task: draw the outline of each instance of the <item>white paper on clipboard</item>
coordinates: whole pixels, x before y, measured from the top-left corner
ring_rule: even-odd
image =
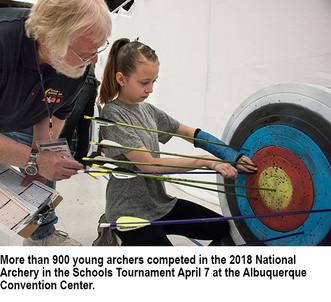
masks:
[[[25,175],[12,167],[0,164],[0,230],[12,237],[13,236],[25,228],[44,206],[52,204],[55,199],[59,196],[58,192],[39,182],[34,180],[26,187],[22,186],[22,180],[24,179]]]

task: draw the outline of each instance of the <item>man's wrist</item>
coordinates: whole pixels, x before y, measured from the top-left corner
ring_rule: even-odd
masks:
[[[31,150],[28,162],[26,166],[25,165],[25,170],[26,174],[31,175],[36,175],[38,173],[37,158],[38,154],[38,150],[34,149],[31,149]]]

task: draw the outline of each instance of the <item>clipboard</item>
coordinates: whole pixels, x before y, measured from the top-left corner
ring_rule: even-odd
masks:
[[[17,234],[27,239],[40,225],[44,221],[48,214],[52,212],[63,199],[57,191],[35,180],[34,180],[27,186],[22,186],[22,180],[24,179],[25,175],[13,167],[0,164],[0,230],[4,232],[11,237]]]
[[[34,221],[31,221],[28,225],[19,232],[17,234],[24,238],[29,238],[34,231],[40,226],[40,223],[34,223]],[[53,211],[59,204],[62,200],[63,198],[62,196],[59,196],[53,201],[52,206]]]

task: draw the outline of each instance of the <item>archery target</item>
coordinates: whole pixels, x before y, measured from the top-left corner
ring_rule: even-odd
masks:
[[[225,187],[227,191],[255,198],[255,199],[222,194],[218,194],[223,215],[228,216],[251,215],[312,210],[327,209],[331,208],[331,174],[330,170],[331,154],[331,89],[312,85],[296,83],[285,83],[267,87],[257,92],[244,101],[235,112],[227,124],[222,139],[225,143],[249,150],[242,152],[253,160],[258,166],[258,173],[254,175],[240,175],[233,181],[225,179],[225,182],[239,185],[266,188],[276,188],[276,192],[264,190]],[[301,233],[295,236],[269,241],[266,245],[290,245],[294,246],[325,245],[331,245],[331,214],[327,212],[285,216],[281,216],[230,221],[232,238],[237,245],[261,241],[292,234]]]

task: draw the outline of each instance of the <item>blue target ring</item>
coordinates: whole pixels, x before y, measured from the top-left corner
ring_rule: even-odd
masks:
[[[297,83],[286,83],[269,86],[255,93],[245,100],[238,108],[227,123],[222,139],[227,144],[251,150],[243,153],[251,158],[256,154],[264,154],[264,150],[276,150],[276,148],[282,148],[293,155],[308,171],[314,197],[311,210],[326,209],[331,208],[331,174],[330,170],[331,156],[331,89],[319,86]],[[309,215],[307,219],[302,222],[294,224],[296,226],[276,230],[273,225],[266,226],[258,219],[250,219],[230,221],[232,239],[237,245],[261,242],[257,245],[290,245],[294,246],[331,245],[331,215],[326,213],[315,213]],[[220,204],[224,216],[255,215],[247,198],[229,195],[219,194]],[[235,182],[225,178],[224,182],[245,185],[249,176],[239,175]],[[232,188],[228,187],[224,189],[233,193],[248,195],[245,189]],[[302,230],[304,234],[281,239],[269,240],[281,236],[300,233]],[[296,176],[301,171],[295,170]],[[267,238],[268,242],[260,243]]]
[[[283,125],[274,125],[261,128],[248,137],[246,141],[243,143],[242,147],[251,151],[245,153],[248,157],[252,158],[257,151],[269,146],[278,146],[289,150],[300,158],[310,172],[314,187],[314,201],[312,210],[325,209],[330,208],[330,200],[331,174],[328,161],[321,150],[314,141],[305,134],[295,128]],[[315,213],[309,215],[308,219],[298,228],[290,232],[277,232],[264,225],[259,219],[250,219],[245,222],[253,234],[260,240],[277,237],[302,231],[305,233],[299,236],[270,241],[267,245],[316,245],[323,240],[328,233],[331,227],[331,216],[327,213]],[[237,197],[238,205],[241,215],[254,215],[247,198],[241,197]],[[241,175],[235,180],[235,184],[244,186],[246,182],[246,176]],[[247,195],[246,190],[241,188],[236,188],[235,192],[238,194]]]

